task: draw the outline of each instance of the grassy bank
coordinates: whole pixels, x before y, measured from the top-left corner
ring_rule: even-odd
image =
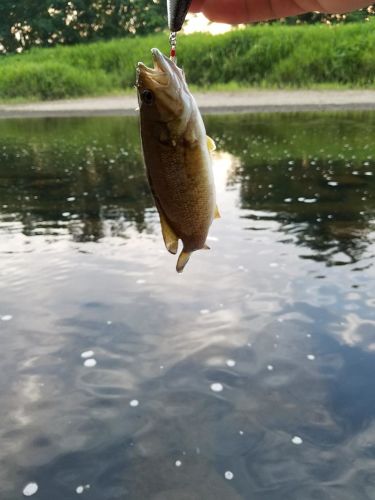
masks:
[[[299,26],[254,26],[220,35],[196,34],[178,38],[179,64],[183,65],[189,82],[199,87],[233,88],[250,87],[315,87],[321,85],[332,87],[375,88],[375,21],[366,23],[350,24],[328,27],[323,25]],[[138,59],[150,64],[150,48],[156,46],[165,51],[169,50],[167,34],[161,34],[142,38],[117,40],[86,45],[45,49],[34,49],[25,54],[0,57],[0,100],[19,99],[49,99],[119,93],[131,89],[134,83],[135,65]]]

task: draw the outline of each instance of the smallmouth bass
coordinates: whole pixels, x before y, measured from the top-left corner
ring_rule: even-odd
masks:
[[[214,218],[220,217],[216,204],[216,199],[210,152],[216,148],[213,140],[206,136],[204,124],[196,103],[188,89],[183,71],[176,64],[154,48],[152,52],[154,68],[150,68],[138,62],[136,83],[140,113],[140,122],[142,146],[148,180],[159,215],[165,246],[170,253],[176,254],[178,249],[178,241],[182,240],[183,248],[179,256],[176,269],[181,274],[193,251],[208,248],[206,241],[209,228]]]

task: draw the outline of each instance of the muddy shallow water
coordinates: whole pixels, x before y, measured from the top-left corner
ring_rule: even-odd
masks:
[[[157,216],[143,170],[136,119],[130,117],[73,119],[46,119],[0,122],[0,444],[0,499],[18,500],[29,483],[36,482],[38,489],[32,498],[43,500],[71,500],[80,496],[96,500],[140,499],[171,500],[281,500],[375,499],[375,270],[375,178],[375,113],[314,114],[207,116],[207,130],[217,143],[214,165],[221,219],[214,221],[208,242],[212,250],[194,253],[182,276],[175,273],[176,258],[164,250]]]

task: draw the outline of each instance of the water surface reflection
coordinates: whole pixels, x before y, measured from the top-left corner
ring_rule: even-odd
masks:
[[[11,121],[0,121],[0,327],[2,376],[0,380],[0,497],[9,500],[20,498],[25,484],[35,480],[40,487],[34,498],[64,500],[76,497],[76,488],[92,499],[249,499],[374,499],[375,409],[372,381],[375,375],[374,226],[374,113],[207,117],[208,132],[218,143],[215,165],[222,219],[214,222],[210,236],[211,251],[195,253],[182,277],[174,272],[175,259],[164,250],[157,217],[143,173],[136,119],[112,118]],[[81,354],[91,350],[97,366],[85,368]]]

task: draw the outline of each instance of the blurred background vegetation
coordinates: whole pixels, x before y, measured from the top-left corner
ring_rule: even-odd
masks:
[[[62,0],[2,0],[0,4],[0,53],[6,53],[19,52],[32,47],[44,47],[58,45],[68,45],[122,37],[130,37],[158,32],[166,28],[166,6],[164,1],[158,0],[74,0],[70,1]],[[332,15],[313,13],[287,18],[276,22],[285,24],[341,23],[365,21],[375,14],[374,6],[344,15]]]
[[[71,0],[2,0],[0,4],[0,100],[33,100],[120,93],[132,89],[135,77],[135,64],[140,60],[150,64],[150,48],[156,46],[165,51],[169,50],[166,32],[166,8],[163,0]],[[184,66],[190,83],[199,87],[222,89],[233,89],[251,87],[342,87],[373,88],[375,80],[375,11],[374,6],[345,15],[325,15],[313,13],[231,31],[218,36],[202,33],[179,37],[179,64]]]

